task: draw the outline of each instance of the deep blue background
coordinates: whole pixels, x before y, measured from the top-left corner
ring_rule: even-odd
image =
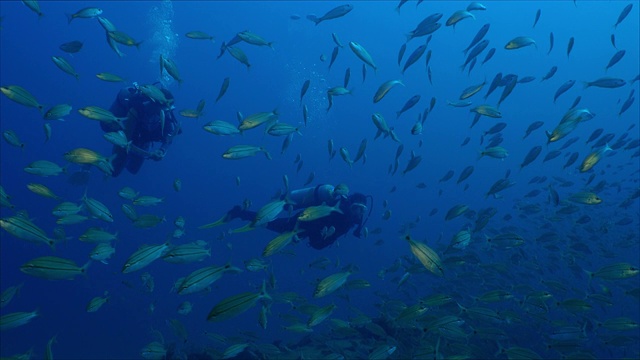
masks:
[[[485,2],[488,11],[473,12],[476,17],[436,31],[430,44],[433,85],[429,84],[423,58],[401,75],[396,56],[406,34],[431,12],[444,13],[443,22],[468,2],[408,2],[397,15],[395,2],[357,2],[349,15],[316,26],[304,17],[311,12],[319,16],[343,2],[99,2],[88,4],[42,1],[43,18],[39,18],[20,2],[0,2],[0,84],[24,86],[46,107],[67,102],[75,108],[64,122],[52,121],[53,138],[44,144],[43,122],[38,112],[1,97],[1,131],[13,129],[27,146],[22,150],[1,142],[1,182],[14,204],[50,235],[56,223],[51,210],[57,203],[29,192],[26,183],[41,182],[69,201],[79,201],[86,188],[71,185],[65,175],[42,179],[21,170],[31,162],[42,158],[64,165],[63,153],[84,146],[108,155],[112,146],[103,139],[98,123],[78,115],[77,109],[90,105],[108,108],[122,84],[105,83],[95,77],[98,72],[110,72],[143,84],[162,80],[175,95],[177,109],[195,108],[200,99],[206,99],[205,115],[199,119],[181,118],[184,133],[176,139],[163,162],[146,162],[139,174],[106,179],[94,168],[86,192],[109,207],[116,220],[111,225],[95,220],[64,228],[71,239],[54,251],[1,233],[1,289],[24,282],[23,290],[1,313],[39,309],[42,316],[25,326],[1,333],[1,356],[9,356],[33,348],[37,357],[42,357],[47,340],[57,334],[54,355],[59,358],[136,358],[144,345],[154,340],[151,330],[160,330],[167,343],[177,340],[165,320],[179,318],[190,333],[187,348],[226,347],[206,339],[203,331],[216,332],[246,342],[246,331],[257,334],[259,344],[281,339],[291,345],[304,335],[284,331],[278,314],[291,312],[288,304],[274,303],[267,332],[256,323],[259,306],[228,322],[208,323],[205,315],[219,300],[243,291],[255,291],[267,274],[263,272],[223,276],[208,294],[183,296],[169,292],[175,280],[209,263],[243,265],[243,261],[260,255],[266,243],[276,235],[266,230],[223,236],[227,229],[243,226],[240,222],[209,230],[197,230],[246,198],[258,209],[283,187],[282,176],[287,174],[292,188],[301,187],[311,171],[315,171],[315,183],[347,183],[351,190],[373,195],[375,205],[367,228],[381,228],[383,232],[361,240],[348,235],[333,247],[317,252],[303,243],[291,248],[296,254],[277,255],[269,259],[278,284],[271,294],[294,291],[315,305],[337,304],[333,317],[349,320],[358,310],[372,318],[380,317],[382,301],[399,299],[409,306],[434,293],[448,293],[462,306],[473,306],[473,298],[498,288],[514,292],[516,300],[483,306],[516,312],[523,322],[489,324],[466,318],[468,327],[499,326],[512,336],[500,345],[529,347],[547,358],[560,356],[543,345],[552,327],[582,325],[584,317],[571,315],[553,303],[611,289],[613,305],[604,307],[592,299],[593,310],[584,315],[594,324],[619,315],[639,321],[638,300],[623,293],[639,286],[639,278],[609,282],[595,280],[591,287],[581,269],[593,271],[604,265],[624,261],[638,266],[639,199],[627,208],[618,205],[639,188],[638,148],[608,153],[592,171],[582,174],[575,168],[592,151],[586,140],[595,129],[638,140],[638,100],[621,118],[616,114],[637,83],[616,89],[583,88],[582,82],[610,76],[631,80],[639,73],[639,2],[617,30],[612,27],[627,2]],[[447,210],[462,202],[475,211],[493,206],[499,210],[484,231],[475,233],[466,254],[477,256],[481,265],[451,266],[443,279],[426,272],[415,273],[400,289],[397,284],[405,269],[382,278],[376,275],[400,258],[407,268],[414,259],[403,237],[412,222],[411,235],[435,249],[442,258],[452,236],[475,220],[462,217],[444,222]],[[498,120],[483,117],[472,130],[470,109],[448,107],[466,87],[487,80],[485,88],[471,99],[478,106],[496,72],[538,77],[533,83],[519,84],[500,108],[507,126],[503,133],[510,156],[503,161],[486,157],[478,160],[479,138]],[[68,281],[47,281],[22,274],[18,267],[35,256],[54,255],[84,263],[92,246],[76,240],[91,225],[120,234],[111,264],[92,263],[87,277]],[[121,265],[140,244],[160,244],[173,230],[173,219],[185,216],[187,235],[174,244],[202,239],[210,243],[213,257],[204,263],[179,266],[158,261],[142,271],[121,275]],[[204,124],[215,119],[235,123],[237,110],[246,115],[278,108],[282,122],[303,125],[299,91],[307,78],[312,84],[304,100],[310,111],[310,120],[283,155],[279,154],[283,138],[270,137],[261,127],[233,137],[218,137],[202,130]],[[162,205],[137,211],[165,216],[168,221],[151,230],[135,229],[119,209],[124,202],[116,192],[128,185],[144,194],[166,198]],[[603,203],[551,221],[557,209],[547,202],[547,186],[551,182],[564,200],[583,189],[590,174],[596,174],[592,186],[604,179]],[[124,57],[119,59],[106,43],[104,31],[95,19],[76,19],[68,25],[64,15],[87,5],[100,7],[117,28],[144,42],[138,50],[121,46]],[[337,294],[314,300],[315,282],[351,263],[360,268],[351,278],[368,279],[371,289],[349,291],[349,302]],[[577,96],[583,96],[580,105],[598,115],[561,141],[547,145],[543,130],[552,130]],[[468,75],[458,69],[465,59],[461,52],[485,23],[490,23],[488,48],[497,48],[494,58]],[[216,61],[220,45],[242,30],[250,30],[273,42],[274,50],[240,43],[252,65],[249,71],[228,54]],[[519,306],[522,285],[554,293],[550,312],[542,318],[529,316]],[[638,346],[609,347],[604,341],[616,332],[591,330],[584,347],[598,357],[638,356]],[[398,174],[391,176],[387,171],[395,156],[397,144],[388,139],[373,140],[376,130],[370,118],[373,112],[382,113],[404,143]],[[354,157],[362,138],[368,138],[367,164],[357,163],[351,170],[338,156],[328,161],[327,140],[333,139],[336,149],[345,146]],[[222,159],[221,154],[236,143],[266,146],[273,156],[271,162],[262,155],[234,162]],[[484,236],[511,230],[527,239],[521,249],[489,250]],[[360,61],[347,46],[353,40],[366,47],[379,68],[376,75],[369,67],[363,84]],[[185,83],[181,85],[159,75],[159,54],[175,59]],[[350,95],[335,98],[332,109],[327,113],[326,88],[342,85],[345,68],[351,67]],[[516,185],[503,192],[501,199],[485,198],[485,192],[509,170]],[[150,295],[121,285],[122,280],[140,285],[139,275],[147,271],[155,277],[156,290]],[[377,86],[390,79],[402,79],[406,87],[396,87],[377,105],[371,101]],[[410,128],[433,96],[438,100],[420,135],[411,135]],[[65,56],[80,75],[79,81],[55,68],[50,56]],[[112,300],[96,313],[85,313],[86,302],[108,290]],[[538,45],[508,52],[504,46],[512,37],[532,36]],[[605,73],[605,66],[615,51],[609,40],[612,32],[627,56]],[[555,159],[542,164],[543,156],[577,135],[580,139]],[[337,33],[344,46],[330,72],[326,69],[334,46],[330,33]],[[558,234],[557,251],[545,247],[534,240],[549,230]],[[535,145],[543,145],[541,157],[519,172],[524,155]],[[310,262],[323,255],[340,264],[323,271],[307,267]],[[480,341],[470,335],[471,343],[483,349],[475,357],[495,354],[496,343]],[[71,57],[57,47],[72,40],[84,41],[83,49]],[[396,120],[395,113],[414,94],[422,95],[420,103]],[[195,29],[215,35],[215,42],[187,39],[184,34]],[[424,158],[417,169],[401,176],[412,151]],[[569,249],[569,236],[575,236],[591,250],[590,255]],[[553,94],[569,78],[578,82],[554,104]],[[175,309],[185,299],[194,303],[194,311],[184,318]],[[475,171],[462,185],[455,182],[463,168],[473,164]],[[231,79],[229,91],[218,103],[214,102],[225,76]],[[522,141],[525,129],[534,121],[544,121],[544,126]],[[580,152],[577,164],[562,170],[569,153]],[[405,60],[426,38],[416,38],[408,43]],[[566,283],[567,291],[550,290],[544,280]],[[458,315],[457,307],[435,310],[433,316]],[[550,81],[539,82],[553,64],[560,69]],[[448,356],[457,354],[454,340],[439,349]],[[527,215],[519,207],[537,203],[542,211]],[[363,357],[379,344],[363,338]],[[313,333],[331,336],[328,323],[322,323]],[[544,184],[527,184],[536,174],[549,177]],[[553,175],[574,182],[572,187],[560,187]],[[575,37],[575,47],[567,59],[566,48],[569,37]],[[550,31],[556,36],[554,50],[547,56]],[[451,168],[456,174],[446,183],[437,182]],[[383,201],[388,201],[391,218],[383,221]],[[535,199],[522,196],[535,188],[544,190]],[[537,8],[543,11],[537,27],[531,28]],[[489,97],[487,104],[497,104],[501,88]],[[425,335],[423,343],[435,346],[437,336]],[[298,174],[294,160],[299,154],[305,163]],[[613,223],[628,216],[634,222],[620,227]],[[574,223],[583,214],[592,216],[589,224]],[[184,189],[176,193],[171,185],[178,177]],[[403,347],[391,357],[411,356]],[[3,207],[2,218],[15,214]],[[469,145],[459,147],[467,136],[472,137]],[[638,338],[638,330],[621,334]],[[69,173],[80,168],[70,163]],[[415,187],[424,181],[426,190]]]

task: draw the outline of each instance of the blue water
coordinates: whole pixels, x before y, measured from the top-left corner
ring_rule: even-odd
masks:
[[[241,357],[263,358],[262,344],[277,344],[283,357],[312,359],[338,354],[348,358],[365,358],[381,345],[395,347],[389,358],[434,357],[507,358],[509,347],[525,347],[548,359],[581,351],[598,358],[640,357],[639,298],[624,293],[640,287],[640,278],[589,281],[587,272],[622,261],[639,266],[640,200],[636,197],[625,208],[619,205],[640,189],[638,148],[623,148],[640,137],[638,100],[620,117],[620,107],[640,83],[628,84],[639,73],[639,4],[635,0],[630,15],[616,28],[612,27],[627,2],[484,2],[486,9],[450,28],[443,25],[448,17],[468,2],[409,1],[396,13],[397,2],[356,2],[348,15],[315,26],[305,15],[322,15],[342,2],[95,2],[87,5],[103,8],[103,16],[137,40],[145,40],[139,49],[119,45],[125,56],[120,59],[106,44],[104,31],[95,19],[75,19],[69,25],[64,15],[84,7],[78,3],[41,1],[42,18],[16,1],[0,3],[0,85],[22,85],[46,107],[68,102],[74,109],[64,122],[43,120],[37,111],[0,96],[1,131],[14,130],[25,144],[24,150],[1,142],[0,181],[16,208],[0,208],[2,219],[26,210],[30,219],[52,237],[56,219],[50,212],[59,202],[29,192],[26,183],[43,183],[67,201],[79,203],[83,193],[104,203],[115,216],[112,224],[95,219],[63,227],[69,240],[58,244],[55,251],[1,232],[0,291],[23,283],[22,289],[0,314],[38,309],[40,315],[26,325],[1,332],[0,355],[9,356],[33,349],[33,358],[44,358],[46,343],[55,335],[54,359],[141,358],[141,348],[153,341],[163,341],[175,358],[207,352],[214,358],[234,343],[252,343]],[[258,257],[275,234],[265,229],[230,235],[226,231],[244,225],[240,220],[206,231],[197,227],[216,220],[230,208],[249,198],[255,211],[284,189],[282,177],[287,175],[292,189],[302,187],[312,170],[316,175],[312,185],[346,183],[352,191],[373,195],[374,207],[367,224],[369,236],[360,240],[348,234],[331,247],[317,252],[303,241],[268,259],[269,271],[226,274],[207,293],[182,296],[170,291],[175,281],[201,267],[229,263],[244,269],[243,261]],[[87,186],[72,185],[68,177],[82,167],[68,163],[67,174],[42,179],[21,170],[34,160],[48,160],[65,166],[64,153],[82,146],[108,156],[112,150],[97,122],[83,117],[76,110],[90,104],[108,109],[120,88],[134,82],[163,82],[175,96],[177,110],[194,109],[201,98],[207,100],[202,118],[180,118],[183,130],[161,162],[147,161],[136,176],[125,172],[112,179],[93,167]],[[19,266],[38,256],[60,256],[84,265],[93,246],[77,239],[91,225],[119,234],[110,264],[94,263],[74,281],[50,281],[23,274]],[[186,236],[171,241],[175,245],[204,239],[211,248],[211,258],[199,263],[176,265],[159,260],[140,271],[122,275],[122,264],[142,244],[162,244],[174,230],[173,220],[180,215],[186,219]],[[281,154],[282,138],[266,135],[263,126],[232,137],[214,136],[201,128],[213,119],[236,123],[236,111],[246,115],[277,109],[283,122],[302,126],[287,150]],[[222,299],[245,291],[256,292],[271,272],[277,280],[266,331],[258,325],[259,305],[228,321],[206,322],[207,313]],[[444,15],[428,46],[433,84],[428,81],[424,56],[402,75],[396,57],[409,32],[425,17],[436,12]],[[295,292],[310,304],[338,306],[330,318],[352,322],[348,337],[328,319],[306,334],[287,331],[283,314],[295,315],[305,324],[310,316],[277,299],[285,292]],[[472,129],[470,108],[484,103],[482,98],[496,72],[537,77],[533,82],[518,85],[500,107],[502,119],[483,117]],[[160,206],[136,209],[168,219],[153,229],[136,229],[118,208],[127,201],[117,195],[124,185],[165,200]],[[464,314],[455,303],[429,309],[420,319],[407,323],[394,322],[400,302],[409,307],[434,294],[447,294],[461,306],[490,308],[502,315],[494,322]],[[319,300],[312,296],[317,281],[349,265],[358,266],[350,278],[368,280],[370,288],[338,291]],[[273,42],[273,50],[239,42],[252,65],[250,71],[227,53],[216,61],[221,43],[247,29]],[[552,131],[578,95],[582,97],[578,106],[597,114],[562,140],[549,144],[543,130]],[[621,148],[607,153],[591,171],[582,174],[577,168],[593,148],[585,140],[598,128],[615,135],[610,146],[624,136]],[[600,205],[577,204],[578,212],[561,216],[547,198],[550,184],[565,202],[572,194],[590,190],[603,180]],[[403,238],[407,233],[435,250],[444,263],[444,278],[423,270]],[[509,156],[503,160],[479,156],[481,134],[499,121],[508,123],[502,133]],[[458,69],[464,62],[462,51],[485,23],[490,23],[489,44],[470,75]],[[474,233],[466,250],[446,251],[453,236],[462,229],[474,229],[477,212],[490,207],[497,211],[485,228]],[[556,328],[585,325],[585,336],[571,349],[551,349],[549,336]],[[389,138],[377,138],[371,114],[381,112],[404,145],[397,174],[390,174],[398,145]],[[239,144],[263,145],[271,154],[231,162],[220,157],[227,148]],[[351,169],[339,156],[329,160],[327,142],[332,138],[336,149],[346,147],[353,157],[366,137],[366,163],[358,162]],[[523,246],[509,249],[490,247],[485,237],[514,231],[525,239]],[[429,321],[449,315],[460,316],[461,336],[426,328]],[[361,62],[347,46],[350,41],[358,42],[371,54],[379,70],[368,69],[363,83]],[[468,108],[447,107],[447,100],[456,101],[463,89],[487,81]],[[544,290],[552,293],[546,312],[520,305],[529,293]],[[625,79],[627,85],[616,89],[584,88],[582,83],[606,76]],[[327,88],[342,85],[346,68],[351,68],[350,95],[335,97],[328,113]],[[181,85],[159,71],[159,55],[175,60],[184,81]],[[620,315],[635,321],[634,330],[613,331],[598,324]],[[398,78],[406,85],[393,88],[381,102],[371,103],[379,84]],[[491,304],[473,300],[491,290],[507,290],[513,298]],[[567,299],[584,299],[593,309],[575,314],[556,304]],[[433,96],[437,100],[419,136],[409,132]],[[531,36],[538,45],[507,51],[503,45],[516,36]],[[79,74],[79,81],[55,67],[50,56],[64,56]],[[494,197],[485,196],[492,184],[506,175],[516,184]],[[95,313],[86,313],[86,303],[109,290],[111,300]],[[490,327],[502,329],[507,335],[500,341],[484,339],[473,331]],[[299,90],[306,79],[312,82],[303,102],[309,109],[309,124],[303,125]],[[612,33],[626,56],[605,73],[605,66],[616,51],[609,40]],[[420,103],[396,120],[394,115],[412,95],[421,94]],[[102,82],[93,75],[106,71],[127,78],[126,84]],[[456,204],[467,204],[470,212],[447,222],[445,213]],[[79,53],[63,54],[58,45],[73,40],[85,42]],[[345,44],[329,72],[328,65],[333,49],[332,32]],[[579,138],[556,158],[543,163],[544,156],[575,136]],[[178,318],[189,334],[185,344],[166,322]],[[519,170],[526,153],[538,144],[543,151],[533,163]],[[196,29],[215,36],[215,42],[189,39],[185,34]],[[385,326],[387,337],[366,330],[364,318]],[[144,293],[140,275],[147,272],[155,279],[155,290]],[[571,78],[578,82],[553,104],[557,88]],[[413,152],[423,159],[416,169],[401,175]],[[308,265],[322,255],[332,261],[324,271]],[[188,316],[178,315],[176,307],[187,299],[194,307]],[[427,38],[421,37],[409,41],[403,61]],[[456,184],[460,172],[471,164],[475,171],[466,181]],[[215,104],[222,80],[231,78],[227,94]],[[545,124],[522,141],[525,130],[535,120]],[[572,152],[579,152],[578,162],[564,170],[563,165]],[[225,345],[205,335],[214,332],[230,339]],[[479,64],[491,47],[497,48],[494,57],[484,65]],[[539,81],[554,64],[558,73],[546,82]],[[42,126],[49,122],[53,136],[46,144]],[[488,97],[487,104],[496,105],[503,87]],[[551,242],[536,242],[543,233],[557,234]],[[456,172],[447,182],[437,182],[449,169]],[[567,58],[568,38],[575,37],[575,47]],[[172,187],[178,177],[184,186],[178,193]],[[395,272],[384,272],[399,260],[402,266]],[[542,10],[539,23],[532,29],[537,8]],[[538,212],[526,213],[525,205],[538,205]],[[523,197],[534,188],[542,190],[536,197]],[[548,56],[550,31],[556,42]],[[575,221],[585,214],[592,219],[584,224]],[[529,183],[536,176],[546,176],[542,183]],[[602,294],[609,304],[588,296]],[[399,286],[400,278],[409,271],[410,278]],[[626,217],[632,221],[624,226],[615,224]]]

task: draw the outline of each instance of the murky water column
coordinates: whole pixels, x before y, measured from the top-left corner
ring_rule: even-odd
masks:
[[[153,51],[149,62],[155,65],[158,70],[160,68],[159,61],[160,55],[163,55],[165,58],[174,59],[178,45],[179,35],[172,29],[174,12],[172,2],[168,0],[164,0],[158,5],[153,6],[150,10],[147,17],[148,27],[154,35],[149,41]],[[174,81],[165,71],[159,80],[166,88]]]

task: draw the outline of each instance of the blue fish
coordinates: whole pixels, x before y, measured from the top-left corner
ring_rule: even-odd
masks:
[[[555,103],[558,97],[567,91],[574,85],[576,81],[574,80],[569,80],[567,81],[559,87],[554,96],[554,103]]]
[[[403,75],[407,68],[408,68],[416,62],[424,53],[426,49],[426,45],[421,45],[412,53],[411,54],[405,63],[404,67],[401,72]]]

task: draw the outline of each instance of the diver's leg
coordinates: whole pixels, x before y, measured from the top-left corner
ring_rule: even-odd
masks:
[[[132,153],[130,154],[129,155],[129,160],[127,164],[127,169],[130,173],[135,174],[139,171],[141,167],[144,162],[144,158],[138,154]]]
[[[254,220],[257,214],[257,212],[244,209],[243,210],[240,206],[236,205],[228,212],[227,213],[228,220],[238,218],[242,220],[250,221]]]
[[[250,221],[254,220],[257,214],[257,212],[247,210],[238,205],[236,205],[222,216],[221,218],[212,223],[207,224],[199,227],[199,229],[205,229],[214,227],[228,222],[236,218],[243,220]]]
[[[266,228],[275,232],[282,233],[293,230],[297,221],[297,217],[293,216],[288,218],[281,218],[275,219],[267,224]]]
[[[127,158],[128,158],[126,150],[118,146],[114,146],[112,152],[116,156],[111,160],[111,164],[113,167],[113,172],[112,176],[117,177],[121,173],[125,166],[127,162]]]

